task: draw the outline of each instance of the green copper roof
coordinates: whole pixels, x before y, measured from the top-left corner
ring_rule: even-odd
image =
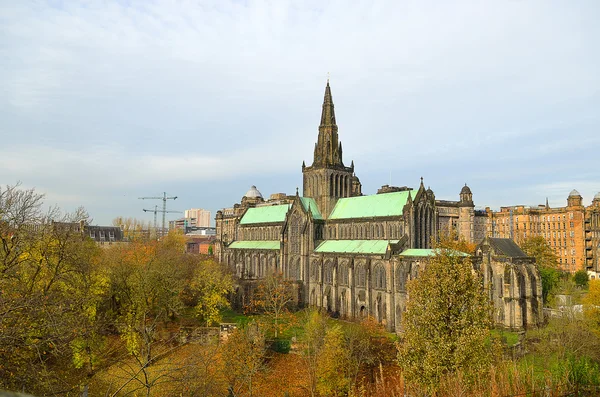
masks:
[[[315,200],[313,198],[301,197],[300,198],[301,202],[305,210],[309,211],[309,207],[312,214],[313,219],[315,219],[322,220],[323,218],[319,210]]]
[[[227,247],[233,249],[257,249],[276,250],[280,250],[280,241],[234,241]]]
[[[316,253],[348,253],[371,254],[385,254],[389,243],[394,244],[398,243],[399,240],[329,240],[327,241],[323,241],[315,250]]]
[[[289,209],[289,204],[284,204],[282,205],[264,206],[253,208],[249,208],[241,219],[240,224],[247,224],[270,223],[283,222]]]
[[[400,254],[402,256],[425,257],[438,255],[440,249],[407,249]],[[463,252],[452,250],[447,250],[451,255],[460,256],[471,256],[468,254]]]
[[[330,219],[365,218],[374,217],[401,216],[403,208],[408,199],[409,191],[396,192],[347,198],[343,198],[338,200],[329,218]]]

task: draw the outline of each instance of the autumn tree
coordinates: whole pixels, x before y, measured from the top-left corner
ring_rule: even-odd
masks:
[[[125,388],[142,389],[147,396],[155,386],[168,381],[171,368],[167,366],[156,366],[159,361],[173,352],[179,346],[170,344],[160,338],[160,331],[170,319],[176,317],[182,306],[179,296],[183,286],[184,265],[183,240],[178,235],[170,234],[160,241],[146,240],[136,240],[126,245],[114,246],[107,250],[104,258],[106,265],[110,270],[112,293],[120,336],[124,343],[129,357],[136,365],[130,365],[124,359],[122,367],[128,369],[120,384],[111,395],[115,395]]]
[[[247,312],[256,312],[264,314],[261,320],[266,326],[267,330],[273,334],[275,338],[278,338],[280,333],[288,328],[294,319],[291,310],[295,303],[296,285],[291,281],[285,279],[281,273],[274,273],[268,275],[265,279],[261,280],[254,292],[249,304],[245,308]]]
[[[589,290],[582,300],[584,305],[584,314],[590,325],[590,327],[600,338],[600,280],[596,279],[589,281]]]
[[[350,372],[351,366],[351,358],[344,333],[342,329],[338,324],[326,330],[322,347],[319,352],[318,357],[316,374],[317,380],[317,391],[322,396],[330,396],[334,397],[345,396],[350,389],[351,381],[351,376]]]
[[[250,397],[253,395],[253,383],[256,376],[264,367],[265,353],[266,352],[264,335],[256,324],[252,323],[245,327],[236,329],[228,338],[223,348],[222,358],[224,363],[224,369],[228,384],[229,395],[235,397],[247,396]]]
[[[308,387],[311,397],[317,396],[317,371],[320,353],[323,346],[327,327],[327,317],[322,313],[316,310],[306,310],[302,322],[303,332],[301,336],[300,341],[302,348],[301,352],[309,377],[309,383]]]
[[[187,292],[190,305],[194,306],[196,317],[207,326],[217,323],[221,321],[221,310],[230,307],[228,296],[233,290],[233,278],[219,263],[212,259],[206,259],[199,263],[194,275],[193,279]]]
[[[360,371],[365,371],[374,377],[374,371],[381,365],[393,361],[395,356],[395,350],[394,343],[391,341],[382,324],[379,324],[373,317],[368,316],[358,324],[353,324],[349,325],[345,328],[345,332],[348,350],[350,355],[350,363],[349,367],[352,385],[356,384]]]
[[[37,394],[61,394],[79,386],[81,375],[85,378],[93,372],[95,361],[91,352],[85,361],[78,347],[92,339],[92,329],[97,329],[98,308],[106,300],[107,278],[97,264],[99,250],[94,243],[84,236],[82,228],[89,220],[89,215],[81,208],[70,214],[62,214],[55,207],[46,212],[41,211],[43,196],[15,185],[0,190],[0,387],[30,391]],[[75,369],[85,367],[83,373]]]
[[[402,321],[403,330],[402,342],[399,346],[398,360],[408,381],[412,382],[431,392],[435,391],[444,375],[460,372],[473,375],[484,372],[489,368],[492,358],[492,353],[489,343],[491,322],[491,304],[484,290],[481,278],[474,271],[470,259],[444,247],[438,247],[438,253],[428,261],[416,279],[410,281],[407,286],[409,299]]]
[[[560,272],[558,269],[558,260],[556,255],[545,239],[540,236],[532,236],[523,240],[521,244],[521,249],[529,256],[535,258],[539,270],[542,283],[542,293],[544,302],[548,301],[549,296],[558,285],[560,280]]]

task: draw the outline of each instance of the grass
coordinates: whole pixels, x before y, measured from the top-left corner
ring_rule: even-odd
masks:
[[[499,338],[506,347],[511,347],[515,345],[520,341],[520,337],[518,332],[509,331],[500,329],[495,329],[491,331],[493,337]]]
[[[237,312],[229,308],[230,309],[225,309],[221,310],[222,321],[220,322],[227,323],[237,323],[235,324],[246,323],[248,320],[250,318],[242,313]]]

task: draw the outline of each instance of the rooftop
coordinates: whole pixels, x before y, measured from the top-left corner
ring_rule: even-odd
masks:
[[[339,199],[329,217],[330,220],[338,219],[361,218],[401,216],[404,207],[409,197],[410,191],[395,192]]]

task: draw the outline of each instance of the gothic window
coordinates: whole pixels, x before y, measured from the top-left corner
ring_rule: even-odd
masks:
[[[406,276],[402,265],[397,265],[396,270],[396,290],[399,291],[403,291],[405,290]]]
[[[339,284],[342,285],[348,285],[348,268],[345,264],[338,266],[338,276]]]
[[[357,287],[364,287],[366,284],[366,271],[364,265],[360,264],[358,264],[355,268],[355,277],[356,281],[355,282]]]
[[[374,267],[374,287],[377,289],[385,289],[386,287],[386,280],[385,269],[379,264]]]
[[[300,219],[298,216],[294,216],[290,225],[290,252],[293,254],[300,254]]]
[[[331,262],[326,262],[324,270],[324,278],[323,282],[326,283],[333,283],[333,266]]]
[[[290,261],[289,278],[292,280],[299,280],[300,278],[300,259],[292,259]]]
[[[319,262],[315,260],[316,261],[313,261],[311,269],[310,268],[311,278],[312,280],[317,281],[319,280],[320,267]]]

